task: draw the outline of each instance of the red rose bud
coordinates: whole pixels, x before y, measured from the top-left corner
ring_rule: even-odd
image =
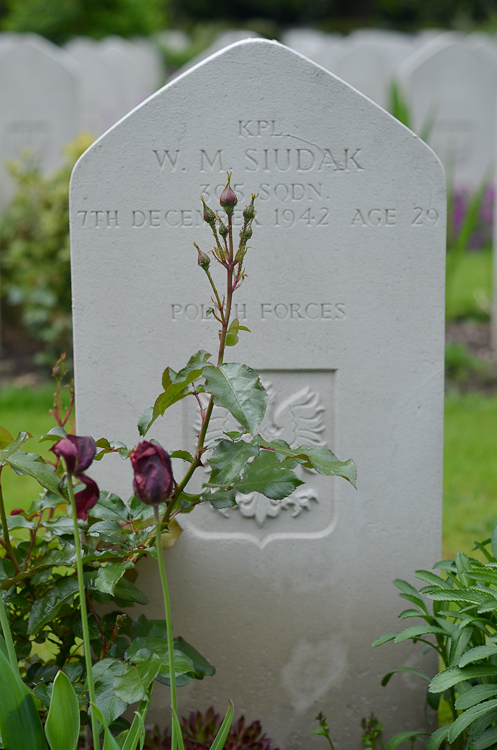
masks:
[[[230,184],[231,174],[228,174],[228,180],[227,184],[220,197],[220,204],[225,210],[228,215],[231,216],[238,201],[236,195],[231,188]]]
[[[131,453],[130,457],[134,472],[133,487],[135,495],[144,503],[150,505],[157,505],[168,500],[173,490],[174,483],[171,462],[169,455],[160,445],[143,440]]]
[[[71,435],[67,435],[66,437],[58,441],[51,449],[59,459],[63,457],[69,474],[79,474],[85,471],[91,464],[96,454],[96,445],[93,439],[87,436],[81,437]]]
[[[214,226],[216,218],[215,212],[206,205],[203,196],[201,198],[203,205],[203,218],[205,222],[212,226]]]
[[[11,516],[15,516],[24,513],[24,509],[13,509],[10,513],[9,515]]]
[[[209,269],[210,264],[210,260],[209,256],[202,252],[196,243],[195,242],[193,243],[198,252],[198,265],[205,270]]]
[[[97,503],[99,499],[99,489],[95,481],[84,475],[78,476],[78,480],[86,486],[85,489],[75,494],[75,498],[77,517],[83,520],[87,520],[88,515],[88,511],[92,509]]]

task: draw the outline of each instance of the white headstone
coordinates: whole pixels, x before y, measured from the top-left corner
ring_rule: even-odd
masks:
[[[352,40],[343,44],[341,54],[336,61],[333,70],[335,74],[370,98],[384,108],[388,108],[389,100],[389,87],[394,76],[393,67],[387,55],[383,53],[382,46],[369,40]]]
[[[413,125],[416,132],[421,132],[426,122],[432,120],[433,126],[428,140],[445,165],[451,180],[457,185],[475,190],[484,180],[491,181],[493,176],[496,118],[497,68],[484,57],[466,46],[441,39],[433,41],[407,59],[401,67],[400,77],[410,100]]]
[[[0,57],[0,204],[5,204],[12,194],[13,186],[5,170],[5,161],[18,158],[25,149],[29,149],[43,170],[55,169],[63,162],[62,147],[76,136],[79,125],[79,82],[76,70],[63,64],[69,55],[59,54],[51,55],[46,47],[36,46],[32,42],[16,44]]]
[[[222,34],[207,48],[190,60],[178,70],[173,73],[168,80],[172,80],[204,60],[208,57],[233,44],[240,41],[251,38],[258,38],[259,34],[250,30],[235,30],[233,29]]]
[[[108,37],[100,42],[96,47],[96,53],[113,71],[119,82],[120,88],[124,92],[125,108],[125,114],[145,100],[151,91],[146,89],[144,85],[143,73],[129,49],[124,40],[118,37]]]
[[[424,725],[424,687],[415,680],[400,678],[386,690],[379,686],[384,673],[405,663],[429,672],[437,667],[415,647],[370,649],[374,638],[396,629],[400,603],[391,582],[439,560],[441,524],[445,230],[445,182],[440,162],[428,147],[387,113],[326,71],[276,42],[251,40],[228,47],[162,89],[97,141],[76,164],[71,187],[71,233],[78,433],[137,443],[136,418],[157,398],[164,366],[178,368],[200,347],[216,351],[217,326],[204,315],[210,295],[192,243],[208,249],[212,238],[202,218],[200,193],[213,207],[231,169],[242,207],[257,192],[257,220],[246,265],[248,277],[236,299],[238,316],[251,330],[229,356],[259,370],[271,396],[262,430],[279,427],[288,441],[324,441],[343,459],[354,457],[359,470],[358,492],[344,481],[308,474],[308,483],[286,503],[273,503],[260,496],[239,496],[242,504],[227,517],[205,506],[179,519],[185,531],[167,556],[175,632],[186,638],[217,667],[217,676],[179,690],[179,713],[213,704],[221,712],[230,696],[249,720],[260,719],[266,732],[282,750],[310,747],[315,715],[322,709],[330,718],[337,747],[353,749],[360,740],[360,720],[374,710],[386,727],[385,734]],[[193,448],[197,426],[194,405],[184,401],[150,431],[166,448]],[[92,471],[103,488],[131,495],[131,467],[114,455]],[[142,565],[138,583],[151,595],[148,617],[161,617],[154,562]],[[165,694],[154,718],[165,721]]]
[[[84,38],[77,38],[66,44],[66,49],[80,65],[80,78],[81,112],[80,129],[91,133],[96,136],[101,135],[128,111],[126,99],[122,80],[96,51],[97,45],[95,41]]]

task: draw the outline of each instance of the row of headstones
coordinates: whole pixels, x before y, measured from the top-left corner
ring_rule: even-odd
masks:
[[[62,161],[62,146],[84,130],[98,137],[165,82],[160,52],[146,39],[130,41],[117,37],[108,37],[99,43],[85,38],[74,39],[64,49],[37,35],[1,34],[0,41],[0,205],[5,205],[12,193],[13,187],[5,173],[5,161],[18,158],[26,148],[35,155],[44,171],[56,168]]]
[[[431,31],[413,36],[378,30],[362,30],[343,38],[310,30],[296,29],[284,35],[284,43],[340,77],[387,110],[391,109],[392,81],[396,82],[406,101],[410,117],[410,126],[418,135],[424,132],[429,142],[444,163],[450,181],[474,190],[483,180],[490,181],[495,142],[497,79],[497,37],[481,34],[464,35],[455,33]]]

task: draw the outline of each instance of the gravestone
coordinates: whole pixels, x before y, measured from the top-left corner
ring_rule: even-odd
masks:
[[[496,119],[497,67],[489,60],[462,43],[452,42],[446,35],[429,43],[408,58],[401,67],[399,75],[410,102],[413,127],[416,132],[421,132],[426,122],[430,120],[433,124],[428,140],[445,165],[450,180],[457,186],[476,190],[484,180],[491,183],[494,167],[494,146]]]
[[[259,370],[270,397],[261,431],[296,442],[327,443],[341,459],[355,458],[359,474],[357,492],[345,480],[306,474],[307,483],[285,502],[274,503],[259,495],[239,496],[240,506],[226,514],[204,506],[179,519],[184,532],[166,556],[176,634],[181,634],[217,667],[217,676],[179,689],[179,713],[212,705],[224,712],[229,696],[248,720],[259,719],[280,750],[311,747],[315,716],[321,709],[329,718],[338,748],[354,748],[360,741],[360,721],[373,710],[385,725],[385,734],[424,725],[424,685],[406,674],[384,689],[379,684],[384,673],[404,664],[433,673],[437,664],[409,644],[371,649],[373,639],[396,628],[401,605],[391,582],[439,560],[441,525],[444,310],[445,194],[443,169],[430,148],[383,110],[331,74],[276,42],[248,40],[224,49],[163,88],[97,141],[75,166],[71,188],[71,228],[77,427],[79,433],[137,443],[136,420],[158,395],[164,366],[179,368],[198,348],[217,351],[217,324],[206,315],[210,294],[192,242],[208,250],[212,237],[202,218],[200,194],[214,207],[231,169],[241,208],[257,192],[257,220],[246,265],[248,276],[235,300],[240,321],[251,329],[228,355]],[[198,424],[194,406],[185,399],[148,433],[168,448],[193,448]],[[91,470],[101,487],[131,496],[130,464],[113,455]],[[144,561],[138,583],[150,595],[147,617],[162,616],[154,561]],[[167,693],[160,696],[153,719],[166,721]],[[211,435],[231,424],[217,413]]]
[[[391,81],[395,74],[394,66],[384,50],[384,45],[370,40],[353,39],[342,44],[341,53],[335,61],[333,71],[338,76],[370,98],[382,107],[387,109],[389,104],[389,90]]]
[[[79,123],[79,84],[77,70],[66,63],[69,56],[56,48],[53,55],[49,50],[54,46],[47,42],[38,44],[34,41],[16,43],[0,56],[0,204],[4,206],[15,190],[4,166],[6,160],[17,159],[27,148],[44,171],[57,168],[63,161],[62,147],[77,135]]]

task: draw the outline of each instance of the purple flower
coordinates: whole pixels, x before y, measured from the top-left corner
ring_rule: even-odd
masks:
[[[134,472],[133,487],[135,495],[143,502],[150,505],[157,505],[168,500],[173,490],[174,484],[171,462],[169,455],[160,445],[147,441],[143,441],[131,452],[130,457]]]
[[[99,489],[95,481],[84,475],[79,475],[77,480],[85,485],[85,489],[75,494],[75,498],[77,517],[83,520],[87,520],[88,515],[88,511],[92,509],[97,503],[99,499]]]
[[[71,435],[67,435],[66,437],[58,441],[51,449],[59,459],[64,458],[68,473],[73,475],[82,473],[90,466],[96,454],[96,445],[94,441],[91,437],[79,437]]]
[[[230,216],[233,214],[234,208],[238,201],[235,193],[231,188],[230,184],[231,174],[228,174],[228,181],[220,197],[220,205],[225,209],[226,213]]]

